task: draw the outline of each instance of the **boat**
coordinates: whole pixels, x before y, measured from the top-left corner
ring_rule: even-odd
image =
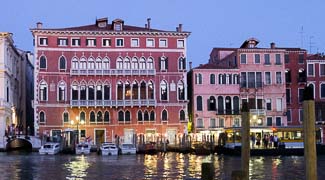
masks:
[[[91,145],[87,143],[80,143],[76,145],[75,150],[75,151],[77,155],[82,154],[87,155],[85,154],[90,154]]]
[[[100,151],[102,155],[118,155],[118,147],[113,143],[109,143],[105,142],[107,143],[102,143],[101,148],[100,146]]]
[[[48,142],[46,143],[42,146],[41,147],[39,150],[39,152],[41,155],[48,154],[54,155],[55,154],[59,153],[61,150],[60,144],[58,143],[52,142]]]
[[[121,154],[126,155],[126,154],[128,155],[132,154],[136,154],[136,148],[134,144],[124,143],[121,145]]]
[[[147,143],[140,147],[139,148],[138,153],[149,154],[156,154],[157,152],[156,143],[154,142],[147,142]]]

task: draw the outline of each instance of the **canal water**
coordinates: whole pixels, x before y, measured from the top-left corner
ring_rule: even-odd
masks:
[[[76,179],[81,180],[85,179],[98,180],[106,179],[111,180],[128,179],[132,180],[151,179],[155,180],[160,179],[185,179],[192,180],[201,178],[201,163],[212,160],[214,164],[216,179],[230,179],[232,170],[240,170],[240,157],[234,156],[198,156],[190,154],[181,154],[168,152],[167,154],[149,155],[142,155],[108,156],[99,156],[94,153],[88,156],[64,155],[39,155],[38,153],[24,154],[14,154],[0,153],[0,180],[56,180],[63,179],[72,180]],[[250,164],[250,179],[257,179],[269,180],[281,179],[285,180],[290,179],[295,180],[304,179],[304,160],[303,156],[278,156],[276,157],[251,157]],[[325,179],[325,156],[318,156],[318,179]]]

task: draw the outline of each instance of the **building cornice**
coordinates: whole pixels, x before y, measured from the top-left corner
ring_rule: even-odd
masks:
[[[182,32],[166,31],[162,32],[154,31],[78,31],[64,30],[66,31],[61,30],[57,30],[37,29],[31,29],[31,33],[32,32],[34,36],[37,35],[63,35],[78,36],[85,35],[90,36],[88,35],[94,36],[113,35],[121,35],[132,36],[136,35],[145,36],[169,36],[188,37],[190,34],[190,32]]]

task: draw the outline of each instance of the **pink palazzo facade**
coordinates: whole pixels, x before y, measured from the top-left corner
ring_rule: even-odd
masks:
[[[35,114],[35,126],[36,134],[53,136],[69,128],[79,131],[80,139],[90,137],[97,144],[106,141],[113,141],[117,135],[125,142],[131,142],[135,134],[144,135],[146,141],[156,141],[158,137],[166,137],[172,144],[177,136],[187,131],[187,107],[186,46],[187,38],[191,33],[183,31],[181,23],[174,31],[155,30],[150,27],[150,18],[144,28],[126,25],[122,19],[114,19],[110,25],[107,18],[96,19],[95,24],[77,27],[55,29],[43,28],[41,23],[37,23],[37,28],[31,29],[35,44],[35,96],[34,100]]]
[[[285,71],[284,57],[285,49],[274,48],[276,44],[272,43],[270,48],[257,48],[258,40],[252,38],[245,41],[240,48],[214,48],[211,53],[209,63],[192,69],[192,82],[193,86],[192,99],[193,105],[191,110],[193,118],[194,127],[194,132],[199,133],[210,134],[214,132],[212,127],[216,127],[216,134],[226,128],[237,127],[241,126],[240,108],[243,102],[247,102],[250,109],[250,114],[251,132],[258,132],[265,128],[264,133],[272,133],[265,130],[278,127],[287,126],[287,119]],[[214,76],[215,82],[213,80]]]

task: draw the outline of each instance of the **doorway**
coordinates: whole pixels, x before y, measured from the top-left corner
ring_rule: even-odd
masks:
[[[101,143],[105,142],[105,130],[95,130],[95,143],[96,145],[100,145]]]

